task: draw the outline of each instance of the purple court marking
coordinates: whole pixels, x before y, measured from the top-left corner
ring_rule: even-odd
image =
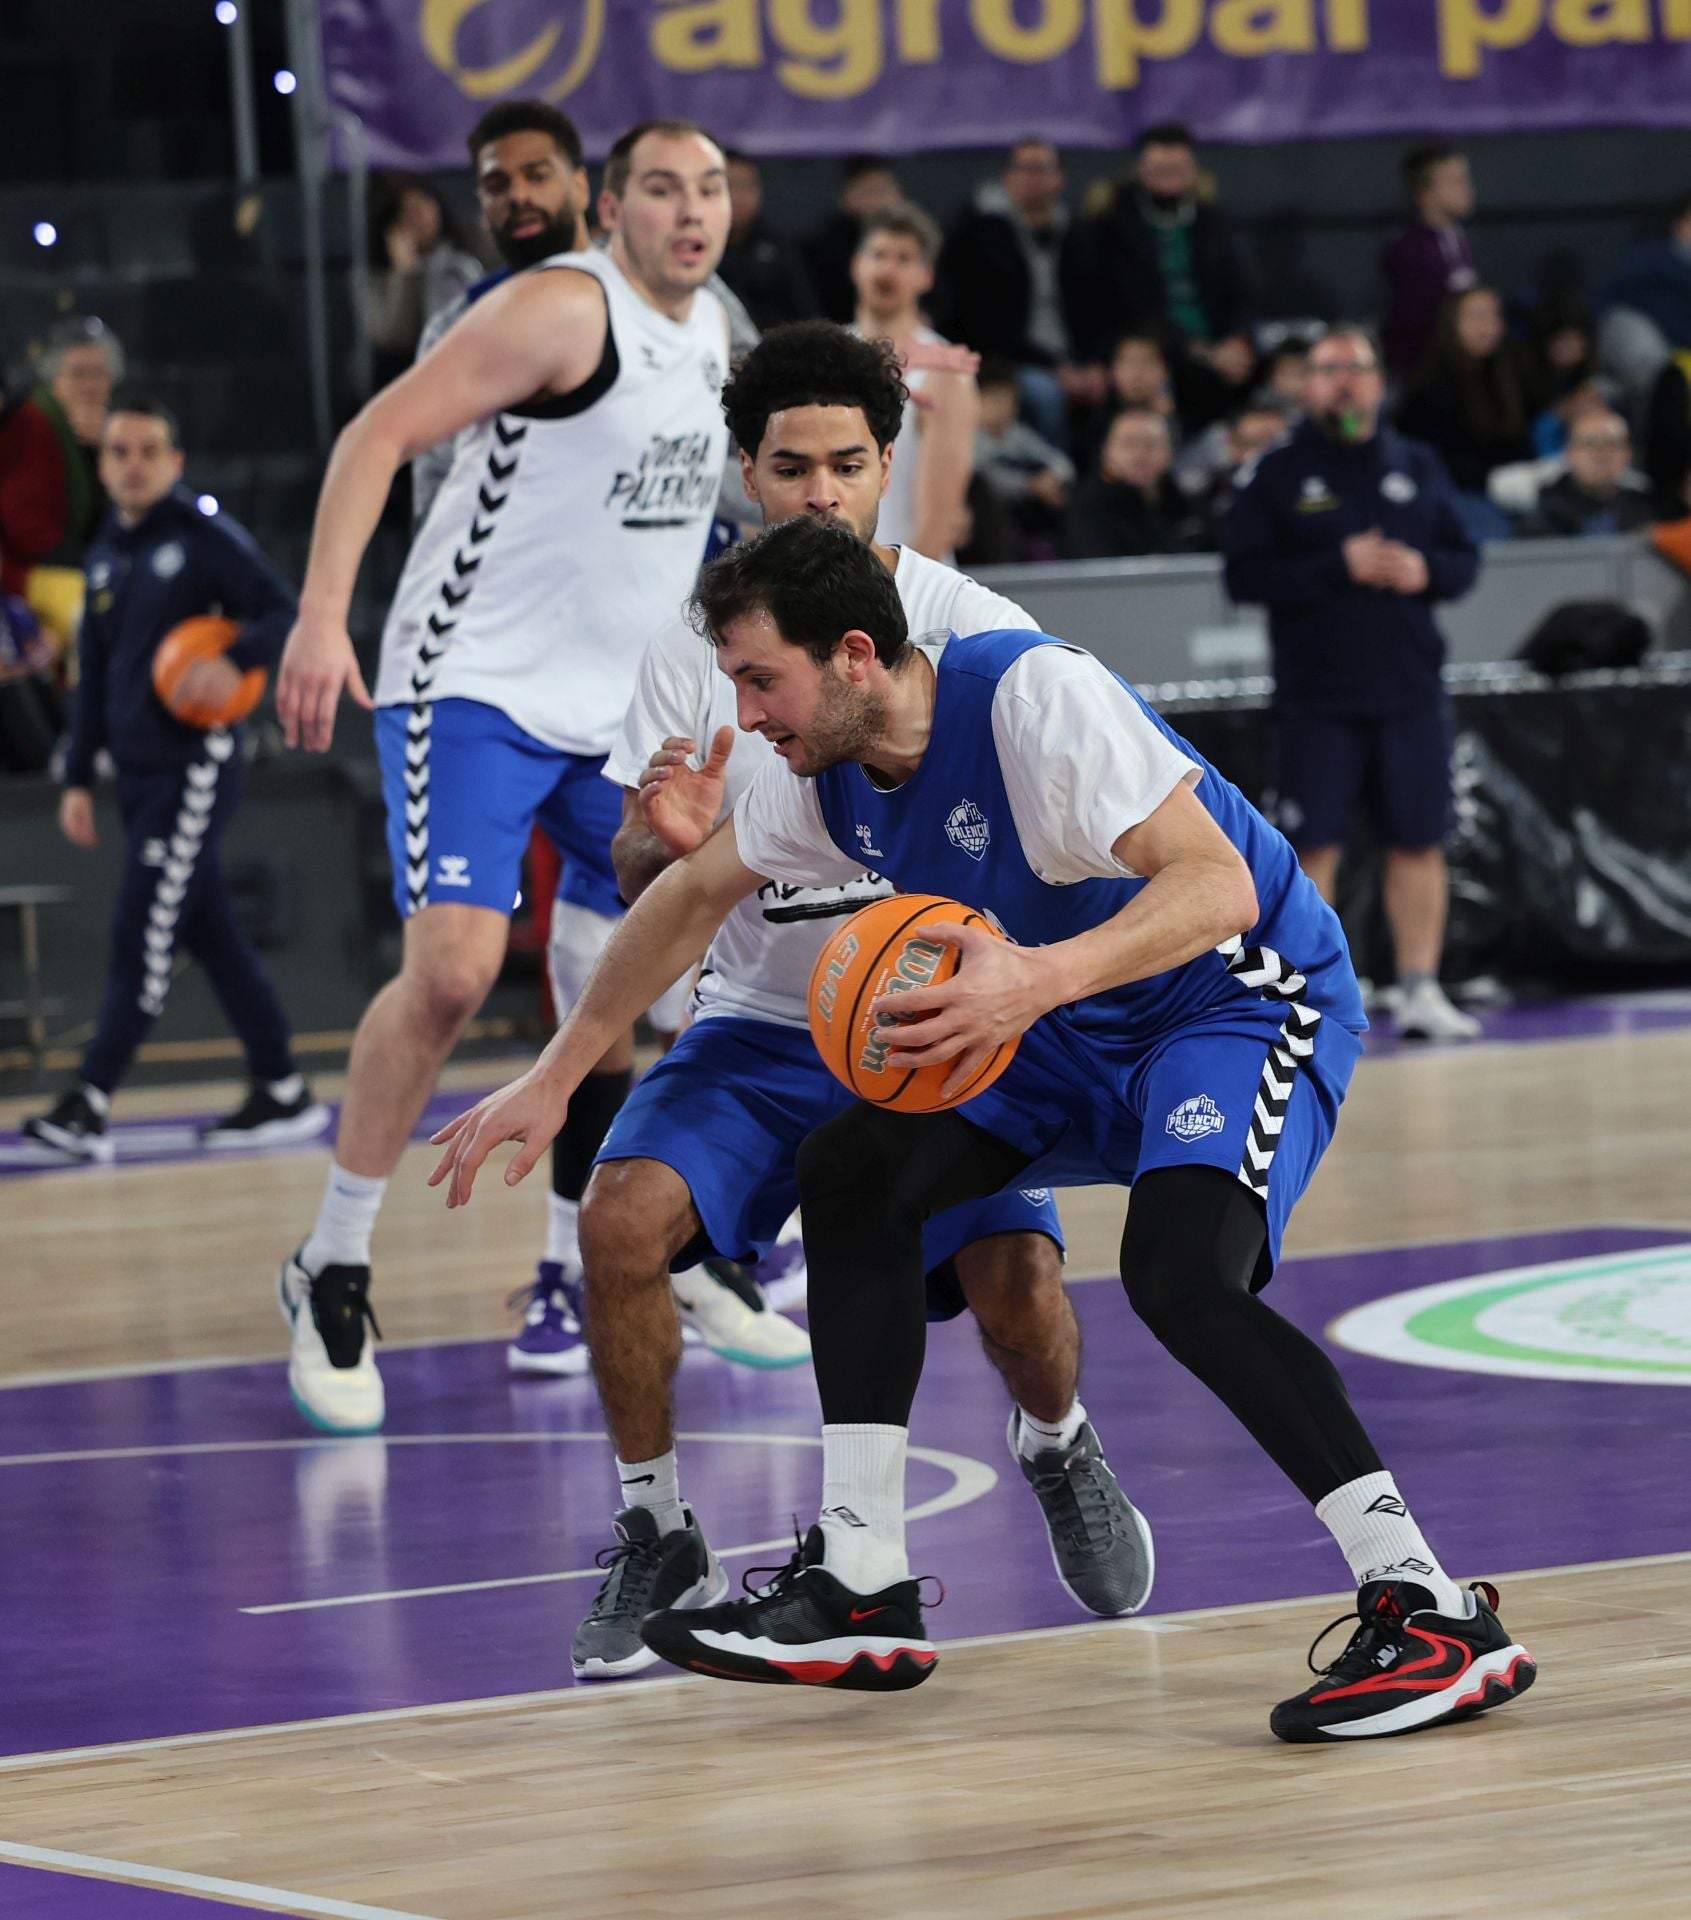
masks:
[[[0,1910],[11,1920],[229,1920],[241,1913],[267,1912],[289,1913],[289,1908],[255,1908],[247,1903],[236,1905],[172,1891],[0,1862]]]
[[[1485,1043],[1536,1044],[1573,1039],[1672,1030],[1691,1026],[1691,993],[1667,992],[1548,1002],[1481,1011]],[[252,1158],[254,1153],[295,1153],[325,1150],[334,1140],[339,1118],[339,1103],[329,1103],[331,1122],[316,1140],[278,1148],[209,1153],[198,1145],[197,1129],[219,1116],[206,1112],[128,1123],[117,1120],[110,1130],[120,1167],[200,1159]],[[78,1164],[50,1157],[17,1131],[0,1129],[0,1179],[87,1171]],[[435,1094],[413,1134],[413,1139],[424,1139],[480,1098],[486,1089]],[[1425,1044],[1397,1041],[1389,1012],[1376,1015],[1366,1045],[1371,1057],[1426,1053]]]
[[[22,1753],[550,1689],[569,1684],[568,1638],[594,1591],[593,1555],[609,1541],[612,1462],[590,1381],[517,1382],[505,1373],[502,1342],[387,1352],[389,1430],[383,1441],[309,1441],[291,1410],[279,1362],[0,1391],[0,1508],[7,1516],[7,1550],[0,1558],[0,1640],[10,1655],[0,1752]],[[1366,1421],[1440,1555],[1459,1578],[1686,1549],[1683,1463],[1691,1446],[1691,1396],[1613,1384],[1507,1378],[1411,1367],[1343,1352],[1337,1356]],[[1157,1530],[1157,1613],[1329,1592],[1345,1584],[1344,1566],[1310,1510],[1213,1399],[1152,1341],[1112,1284],[1088,1284],[1073,1291],[1087,1344],[1083,1395],[1119,1476]],[[1083,1617],[1055,1582],[1039,1513],[1005,1448],[1005,1401],[966,1319],[932,1329],[912,1442],[987,1463],[1000,1478],[984,1496],[912,1526],[913,1570],[943,1576],[949,1599],[931,1620],[938,1639],[1071,1624]],[[759,1374],[692,1354],[678,1384],[679,1419],[681,1444],[683,1487],[719,1551],[771,1538],[815,1515],[821,1457],[814,1445],[747,1444],[744,1435],[815,1437],[819,1415],[810,1370]],[[1365,1300],[1469,1274],[1682,1241],[1666,1229],[1602,1228],[1289,1260],[1269,1297],[1312,1334]],[[583,1578],[299,1611],[242,1611],[344,1596],[559,1573]],[[908,1481],[913,1506],[952,1486],[950,1473],[918,1461]],[[129,1457],[40,1460],[39,1455],[151,1448]],[[728,1560],[731,1575],[783,1557],[768,1551]],[[1286,1623],[1288,1674],[1307,1624]]]

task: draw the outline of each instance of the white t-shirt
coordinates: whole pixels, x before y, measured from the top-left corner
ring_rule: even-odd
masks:
[[[1065,643],[1055,642],[1027,651],[1008,668],[995,691],[992,712],[994,739],[1020,845],[1033,871],[1048,884],[1063,885],[1093,878],[1137,877],[1112,854],[1116,838],[1148,817],[1183,782],[1195,784],[1202,771],[1155,727],[1117,679],[1094,657]],[[815,782],[798,778],[773,755],[734,808],[738,853],[745,865],[775,881],[819,885],[838,881],[853,864],[828,835]],[[922,648],[937,670],[946,641],[924,640]]]
[[[838,860],[839,871],[820,887],[774,879],[736,906],[720,930],[703,964],[694,1003],[695,1017],[729,1014],[800,1028],[807,1026],[805,991],[815,957],[840,916],[892,891],[890,884],[850,861]],[[717,669],[713,646],[678,620],[653,639],[642,660],[633,700],[603,772],[620,786],[635,787],[653,752],[671,735],[694,739],[701,763],[719,727],[737,724],[733,684]],[[1037,628],[1027,611],[950,568],[908,549],[900,551],[894,576],[912,637],[944,640],[950,633]],[[763,736],[738,732],[726,772],[723,815],[732,810],[763,769],[785,775],[783,764]]]

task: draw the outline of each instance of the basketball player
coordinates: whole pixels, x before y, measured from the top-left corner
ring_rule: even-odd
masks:
[[[725,1677],[882,1689],[918,1684],[934,1664],[902,1540],[905,1431],[923,1352],[921,1223],[932,1212],[1030,1181],[1134,1185],[1120,1261],[1131,1304],[1173,1354],[1219,1397],[1317,1509],[1358,1579],[1360,1627],[1325,1676],[1274,1710],[1270,1727],[1285,1740],[1351,1739],[1411,1731],[1501,1705],[1531,1685],[1535,1666],[1497,1621],[1492,1591],[1463,1593],[1437,1562],[1318,1346],[1256,1297],[1272,1276],[1286,1220],[1329,1140],[1366,1025],[1342,930],[1279,833],[1124,684],[1082,651],[1025,631],[909,641],[902,605],[872,553],[818,521],[777,526],[703,570],[693,608],[738,692],[740,726],[769,738],[787,768],[762,767],[727,823],[654,885],[627,918],[570,1020],[531,1072],[442,1132],[457,1202],[493,1143],[522,1139],[506,1180],[527,1173],[593,1055],[646,988],[696,955],[734,904],[771,880],[814,885],[843,882],[866,834],[895,885],[965,898],[996,915],[1018,945],[963,927],[930,930],[961,953],[953,979],[896,996],[878,1012],[927,1015],[888,1066],[955,1062],[946,1086],[961,1087],[1000,1043],[1021,1042],[999,1081],[957,1110],[912,1117],[857,1103],[810,1135],[799,1155],[815,1366],[825,1422],[822,1514],[788,1567],[753,1600],[650,1616],[642,1635],[666,1659]]]
[[[76,847],[97,846],[93,786],[95,753],[106,748],[115,762],[125,848],[104,1004],[75,1081],[48,1112],[25,1121],[24,1134],[67,1159],[101,1161],[113,1158],[106,1127],[110,1100],[166,1002],[179,946],[200,962],[245,1052],[252,1084],[244,1104],[200,1135],[209,1148],[275,1144],[314,1138],[329,1122],[293,1061],[288,1024],[273,984],[235,914],[220,862],[220,842],[239,803],[246,775],[240,727],[196,728],[167,710],[151,683],[154,657],[172,627],[215,610],[242,623],[235,644],[220,658],[195,661],[185,671],[178,693],[214,708],[231,697],[246,669],[274,666],[296,607],[292,590],[229,515],[204,513],[180,484],[185,460],[174,414],[155,397],[120,390],[102,427],[98,472],[113,505],[86,554],[87,598],[80,639],[81,664],[59,813],[61,830]]]
[[[610,150],[600,203],[608,250],[560,255],[485,295],[422,362],[377,396],[341,434],[324,482],[299,618],[284,657],[277,702],[289,743],[328,748],[340,689],[376,712],[398,906],[406,924],[401,974],[372,1002],[355,1039],[336,1155],[315,1226],[279,1272],[279,1298],[293,1332],[289,1387],[305,1419],[328,1432],[375,1431],[385,1415],[370,1333],[370,1240],[388,1178],[454,1044],[502,965],[522,853],[538,822],[582,879],[573,950],[553,957],[569,1002],[621,909],[608,853],[618,807],[599,769],[629,700],[642,643],[684,596],[705,545],[727,438],[717,403],[728,357],[725,317],[703,285],[721,256],[730,215],[722,150],[690,122],[659,121],[632,128]],[[345,623],[358,563],[399,464],[454,434],[453,466],[412,548],[386,625],[375,703],[364,688]],[[631,1082],[632,1042],[628,1032],[608,1042],[584,1086],[576,1149],[584,1171]]]
[[[818,1057],[807,1030],[805,982],[832,923],[891,890],[876,874],[860,872],[827,889],[769,885],[740,905],[705,959],[689,1028],[632,1093],[603,1145],[582,1213],[587,1335],[623,1494],[605,1582],[572,1642],[574,1672],[593,1680],[635,1672],[657,1659],[638,1634],[648,1611],[721,1599],[724,1578],[680,1492],[672,1393],[681,1351],[668,1275],[708,1250],[738,1262],[763,1262],[796,1199],[795,1154],[807,1133],[850,1101]],[[968,1304],[1013,1401],[1008,1444],[1045,1511],[1058,1576],[1081,1604],[1104,1615],[1134,1612],[1148,1597],[1153,1571],[1151,1532],[1116,1484],[1077,1393],[1080,1333],[1062,1281],[1060,1224],[1049,1195],[1011,1191],[933,1221],[923,1251],[929,1319],[950,1319]],[[805,514],[839,523],[872,542],[906,394],[892,349],[820,320],[776,329],[737,368],[722,397],[748,494],[770,524]],[[678,617],[644,655],[633,703],[605,772],[625,787],[615,854],[625,897],[635,899],[674,859],[694,851],[771,756],[761,739],[734,735],[734,691],[697,635]],[[1033,626],[1025,610],[911,550],[874,545],[914,631]],[[692,1278],[678,1273],[674,1293],[686,1301]]]
[[[941,236],[931,219],[915,205],[899,203],[867,215],[850,271],[858,295],[854,330],[865,337],[889,340],[905,366],[909,391],[880,522],[882,538],[939,560],[950,560],[973,466],[979,399],[974,379],[965,373],[926,371],[926,362],[950,345],[921,321],[920,303],[932,289]]]

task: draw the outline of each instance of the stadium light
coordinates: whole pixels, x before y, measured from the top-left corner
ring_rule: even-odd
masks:
[[[232,26],[240,15],[235,0],[219,0],[213,12],[219,25],[226,27]]]
[[[33,230],[33,236],[37,244],[43,248],[51,248],[58,242],[58,230],[51,222],[43,220],[35,223]]]
[[[277,70],[273,77],[274,88],[280,94],[286,96],[294,93],[298,84],[296,76],[290,69]]]
[[[207,517],[215,516],[220,510],[220,504],[216,497],[208,493],[202,493],[197,498],[196,504],[199,511]]]

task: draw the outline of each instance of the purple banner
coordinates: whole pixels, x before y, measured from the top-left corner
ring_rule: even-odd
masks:
[[[695,117],[745,149],[772,155],[999,145],[1030,131],[1073,145],[1120,146],[1149,121],[1179,117],[1209,141],[1256,142],[1345,136],[1691,125],[1691,0],[319,0],[330,101],[361,119],[376,163],[432,167],[462,163],[464,132],[488,103],[512,95],[540,95],[570,112],[596,158],[626,125],[653,115]]]

